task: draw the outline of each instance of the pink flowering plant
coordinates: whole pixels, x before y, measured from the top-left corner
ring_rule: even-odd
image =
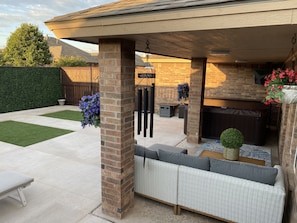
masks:
[[[98,93],[91,95],[83,96],[79,102],[79,107],[81,110],[83,120],[81,120],[81,124],[84,129],[86,125],[98,127],[100,123],[100,93]]]
[[[264,99],[264,104],[268,105],[271,104],[275,103],[279,104],[283,101],[282,100],[284,94],[282,90],[284,87],[284,85],[297,85],[297,72],[291,69],[289,69],[283,70],[279,68],[275,70],[273,70],[271,74],[265,76],[265,80],[264,85],[266,93],[266,95]]]

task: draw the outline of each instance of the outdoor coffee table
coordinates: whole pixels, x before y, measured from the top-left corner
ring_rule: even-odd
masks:
[[[200,153],[199,157],[206,157],[218,159],[224,160],[223,153],[217,152],[206,150],[205,150]],[[265,162],[266,161],[262,160],[251,158],[244,157],[240,156],[238,161],[248,163],[259,165],[265,166]]]

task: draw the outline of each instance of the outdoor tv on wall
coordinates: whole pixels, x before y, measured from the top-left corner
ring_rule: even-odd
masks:
[[[254,76],[255,82],[255,84],[259,84],[264,85],[265,79],[264,79],[266,75],[270,74],[271,72],[271,70],[265,69],[261,70],[255,70]]]

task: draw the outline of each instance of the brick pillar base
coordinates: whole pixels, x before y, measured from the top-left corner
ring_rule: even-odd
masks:
[[[284,169],[286,177],[286,183],[288,187],[287,201],[287,205],[285,210],[284,217],[285,222],[297,222],[297,216],[296,212],[297,208],[297,169],[294,173],[294,160],[297,144],[297,122],[294,123],[296,108],[296,104],[292,104],[288,105],[283,103],[282,108],[282,115],[281,128],[279,138],[279,151],[281,155],[281,164]]]
[[[201,59],[192,59],[191,67],[192,69],[190,79],[189,105],[188,110],[187,136],[187,141],[191,143],[199,143],[201,139],[202,129],[202,110],[204,95],[205,82],[206,68],[206,59],[205,58]]]
[[[131,41],[121,40],[104,40],[99,43],[100,50],[99,57],[100,79],[100,117],[101,139],[101,152],[102,194],[102,211],[107,215],[118,218],[122,218],[127,212],[133,204],[134,198],[134,102],[135,98],[134,94],[135,76],[134,78],[135,68],[135,43]]]

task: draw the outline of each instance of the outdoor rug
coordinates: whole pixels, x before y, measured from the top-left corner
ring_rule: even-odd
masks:
[[[267,166],[271,166],[271,149],[266,147],[252,145],[244,144],[243,145],[240,149],[240,156],[263,160],[265,160],[265,165]],[[219,140],[209,139],[203,139],[203,143],[199,148],[195,154],[195,156],[199,156],[199,155],[203,150],[207,150],[219,152],[223,153],[223,146],[221,145]]]

